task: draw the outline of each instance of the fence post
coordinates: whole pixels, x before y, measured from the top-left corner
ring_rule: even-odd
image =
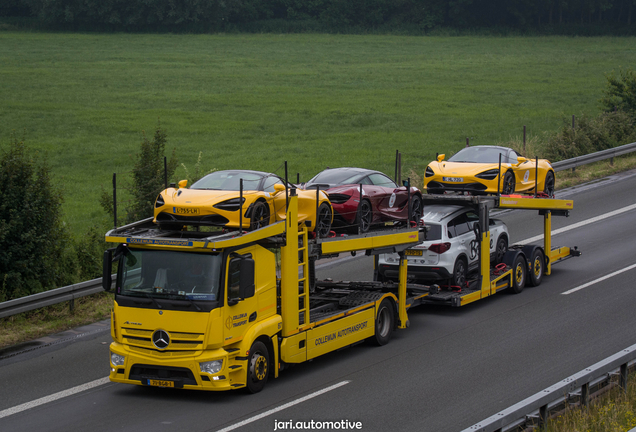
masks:
[[[525,155],[526,149],[526,125],[524,125],[523,128],[523,149]]]
[[[113,173],[113,177],[112,181],[113,185],[113,210],[114,224],[114,228],[117,228],[117,210],[116,189],[116,173]]]

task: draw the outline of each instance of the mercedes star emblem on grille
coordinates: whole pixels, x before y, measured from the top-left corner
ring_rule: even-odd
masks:
[[[170,342],[170,338],[167,332],[163,330],[158,330],[153,333],[152,337],[152,341],[155,346],[160,349],[164,349],[168,346]]]

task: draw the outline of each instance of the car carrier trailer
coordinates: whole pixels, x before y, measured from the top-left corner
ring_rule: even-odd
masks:
[[[509,289],[515,293],[520,293],[525,285],[536,286],[540,285],[544,275],[551,275],[553,264],[571,257],[581,255],[577,247],[553,247],[551,239],[552,216],[569,216],[569,212],[573,207],[573,201],[543,197],[537,197],[522,195],[487,196],[445,195],[423,195],[423,206],[437,204],[470,207],[480,218],[473,228],[478,246],[478,267],[467,280],[465,287],[451,287],[450,282],[429,287],[429,295],[422,302],[430,304],[445,304],[456,307],[462,306],[490,296],[504,289]],[[533,210],[543,217],[544,223],[543,246],[537,245],[511,246],[500,264],[491,269],[490,249],[489,212],[496,209],[505,210]],[[375,274],[374,279],[378,280],[378,260],[376,255]],[[407,274],[407,280],[411,279]]]
[[[114,281],[115,298],[111,316],[110,381],[149,386],[218,391],[245,388],[251,392],[261,391],[269,377],[276,377],[288,365],[303,362],[367,339],[381,346],[388,343],[394,329],[409,327],[408,309],[432,301],[463,305],[509,287],[516,291],[532,262],[515,258],[535,255],[522,248],[499,275],[493,276],[487,259],[481,263],[479,280],[474,291],[463,295],[446,296],[441,288],[407,283],[407,250],[424,240],[425,230],[421,227],[390,228],[358,235],[320,239],[310,238],[306,227],[298,228],[297,197],[292,188],[285,220],[250,232],[215,233],[196,231],[167,231],[158,229],[149,219],[111,230],[106,235],[106,241],[119,244],[104,254],[104,289],[111,290]],[[314,262],[319,259],[362,250],[368,255],[397,251],[400,257],[398,283],[315,281]],[[551,260],[571,253],[570,249],[553,251],[549,247],[550,213],[571,209],[571,202],[549,199],[541,204],[546,222],[546,247],[542,250],[549,250],[546,273],[550,270]],[[459,200],[477,208],[487,221],[488,211],[497,205],[501,208],[523,208],[528,202],[483,199],[478,196]],[[481,254],[488,257],[488,231],[482,223],[475,231],[481,240]],[[116,280],[111,279],[113,261],[118,263]],[[280,254],[280,268],[277,272],[277,254]]]

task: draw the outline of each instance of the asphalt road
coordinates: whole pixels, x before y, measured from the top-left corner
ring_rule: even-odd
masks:
[[[241,392],[213,393],[146,388],[106,382],[110,336],[107,322],[55,336],[18,355],[0,353],[0,431],[213,431],[222,430],[253,431],[298,430],[297,426],[312,426],[310,422],[339,422],[339,430],[389,431],[459,431],[635,343],[636,267],[569,294],[562,293],[636,264],[636,171],[558,193],[557,197],[574,199],[575,206],[569,218],[553,218],[553,230],[564,229],[596,217],[593,221],[553,236],[553,245],[579,246],[583,255],[557,264],[542,285],[512,296],[504,292],[461,308],[425,306],[409,311],[410,329],[396,331],[392,341],[383,348],[362,344],[330,354],[282,372],[279,379],[270,381],[263,392],[251,396]],[[345,280],[371,279],[371,259],[358,256],[318,267],[319,276]],[[514,243],[542,233],[542,218],[532,211],[504,211],[497,216],[507,222]],[[330,430],[322,424],[314,423],[313,430]],[[92,382],[93,388],[79,387]]]

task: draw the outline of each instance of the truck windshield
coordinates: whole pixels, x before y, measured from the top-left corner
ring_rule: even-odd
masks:
[[[193,301],[214,301],[218,299],[220,282],[220,274],[222,257],[218,254],[207,254],[165,251],[140,250],[128,249],[122,258],[119,268],[117,284],[117,294],[125,296],[144,297],[155,299],[181,299]]]

